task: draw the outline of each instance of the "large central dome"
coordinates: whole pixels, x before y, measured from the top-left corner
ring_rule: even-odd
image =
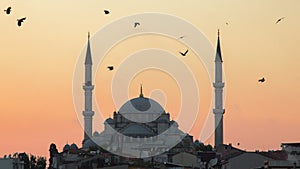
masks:
[[[163,108],[159,103],[154,100],[149,98],[144,98],[142,90],[142,85],[140,91],[140,96],[136,98],[130,100],[123,104],[119,110],[119,113],[124,117],[129,120],[133,122],[142,123],[152,122],[158,118],[163,114],[166,114]]]
[[[142,97],[144,96],[135,98],[128,101],[124,104],[123,104],[119,110],[119,113],[123,114],[142,113],[159,114],[163,113],[164,111],[163,107],[157,102],[155,100],[148,98]]]

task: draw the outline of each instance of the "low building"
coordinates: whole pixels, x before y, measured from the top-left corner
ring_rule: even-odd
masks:
[[[283,161],[274,160],[272,161],[266,162],[264,166],[267,169],[298,169],[300,168],[300,164],[299,162],[297,163],[298,162],[288,161],[289,160]]]
[[[0,158],[0,165],[1,169],[3,168],[4,169],[24,169],[24,162],[20,160],[17,156],[13,157],[8,157]]]
[[[184,152],[182,152],[177,154],[172,157],[172,162],[176,164],[179,164],[185,167],[198,168],[200,168],[200,159],[198,159],[196,155]]]
[[[298,162],[300,161],[300,143],[282,143],[281,146],[283,151],[286,151],[288,154],[288,159],[286,160]]]
[[[292,164],[290,160],[288,160],[289,153],[285,150],[284,149],[275,151],[261,151],[249,152],[233,147],[231,144],[227,145],[224,144],[217,147],[217,151],[221,156],[221,161],[225,161],[224,166],[223,164],[223,169],[241,169],[262,168],[271,167],[276,168],[282,166],[289,166],[288,168],[292,167]]]
[[[255,168],[259,167],[263,165],[265,161],[271,161],[272,159],[268,157],[267,157],[255,152],[245,152],[239,155],[228,159],[228,163],[224,165],[224,169],[248,169]]]

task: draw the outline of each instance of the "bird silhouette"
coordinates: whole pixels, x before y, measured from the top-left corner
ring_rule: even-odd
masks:
[[[139,22],[135,22],[134,24],[134,28],[135,28],[141,24]]]
[[[109,66],[107,67],[109,71],[111,71],[115,68],[113,66]]]
[[[189,50],[187,49],[184,53],[180,52],[179,52],[182,56],[186,56],[186,54],[187,54]]]
[[[18,26],[21,26],[23,21],[26,20],[26,17],[19,19],[17,19],[17,22]]]
[[[264,77],[260,79],[257,81],[262,83],[265,82],[265,78]]]
[[[106,15],[111,13],[110,12],[109,10],[108,10],[104,10],[104,12]]]
[[[177,39],[182,39],[186,36],[181,36]]]
[[[9,7],[3,11],[7,12],[6,13],[6,14],[10,14],[11,12],[11,7]]]
[[[283,18],[278,19],[275,24],[276,24],[283,20],[285,17],[281,17]]]
[[[226,25],[229,25],[228,21],[227,23],[226,21]]]

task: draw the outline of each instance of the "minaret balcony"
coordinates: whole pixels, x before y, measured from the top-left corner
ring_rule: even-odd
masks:
[[[94,89],[94,85],[84,85],[83,88],[85,90],[93,90]]]
[[[216,82],[214,83],[213,84],[214,88],[223,88],[224,87],[224,83],[222,82]]]
[[[224,114],[225,113],[225,109],[213,109],[213,113],[216,114]]]
[[[92,82],[90,81],[88,81],[84,84],[87,86],[91,86],[92,84]]]
[[[94,111],[83,111],[83,116],[93,116],[94,115]]]

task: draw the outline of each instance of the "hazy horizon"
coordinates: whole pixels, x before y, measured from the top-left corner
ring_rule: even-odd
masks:
[[[104,1],[92,0],[88,2],[76,1],[43,1],[33,0],[25,1],[17,0],[13,1],[3,0],[0,7],[3,10],[12,5],[12,12],[9,16],[3,12],[0,16],[0,37],[0,55],[2,59],[0,66],[2,82],[0,86],[1,95],[0,100],[0,131],[2,135],[0,143],[0,156],[17,152],[24,152],[42,156],[48,156],[50,143],[55,143],[60,152],[65,144],[76,143],[80,148],[83,137],[83,131],[78,120],[73,103],[72,89],[73,85],[73,75],[78,61],[87,44],[87,32],[91,32],[92,38],[99,30],[113,21],[131,15],[147,12],[164,13],[184,19],[202,31],[215,49],[217,38],[217,30],[220,29],[220,33],[223,62],[223,69],[226,76],[225,82],[224,107],[226,111],[224,115],[224,140],[226,144],[231,143],[238,148],[245,150],[263,150],[280,149],[280,144],[284,142],[299,142],[300,138],[298,120],[300,116],[300,112],[294,105],[299,105],[300,83],[298,47],[300,43],[300,13],[298,9],[300,1],[294,0],[285,1],[281,0],[270,0],[264,1],[256,0],[245,2],[230,0],[208,1],[188,0],[183,3],[179,0],[149,1],[128,0],[120,2],[116,0]],[[175,55],[189,47],[177,40],[159,35],[147,35],[128,38],[113,47],[99,67],[94,66],[93,69],[97,70],[94,93],[98,102],[106,105],[100,108],[104,118],[110,117],[116,109],[113,104],[110,81],[122,60],[127,56],[139,50],[146,48],[161,48]],[[162,89],[167,97],[165,109],[175,120],[178,114],[180,99],[180,90],[174,79],[166,74],[150,70],[136,75],[131,82],[128,92],[131,98],[139,96],[139,83],[143,83],[144,95],[149,97],[155,89]],[[196,77],[198,84],[200,99],[200,111],[205,113],[200,115],[190,133],[196,139],[200,138],[200,131],[203,126],[207,113],[211,111],[210,107],[212,96],[212,85],[203,65],[196,58],[195,52],[190,51],[189,56],[182,58],[179,54],[178,59],[189,65],[190,70]],[[17,26],[16,20],[22,17],[27,17],[21,27]],[[94,119],[94,128],[101,128],[102,123]],[[108,71],[106,65],[116,65],[115,71]],[[264,76],[267,82],[259,84],[257,80]],[[213,136],[204,142],[213,145]],[[112,12],[108,15],[103,14],[103,9],[108,9]],[[276,25],[275,22],[281,17],[286,17]],[[92,49],[100,48],[95,44],[91,43]]]

